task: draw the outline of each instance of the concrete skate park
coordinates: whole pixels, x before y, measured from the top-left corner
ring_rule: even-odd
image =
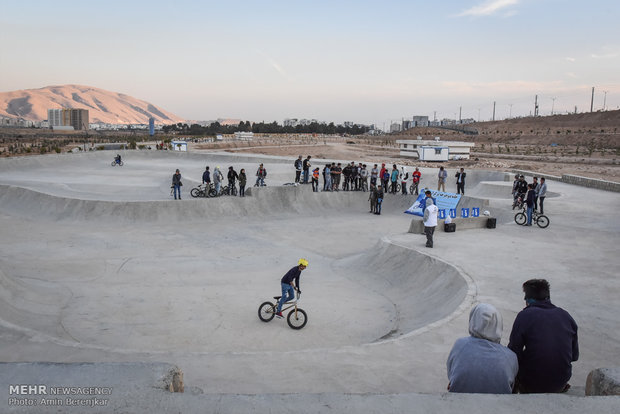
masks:
[[[381,216],[368,214],[367,192],[312,193],[310,185],[288,186],[294,177],[293,159],[256,155],[155,151],[122,151],[124,167],[110,167],[114,153],[102,151],[0,160],[0,218],[2,222],[0,268],[0,384],[6,402],[10,384],[43,384],[114,387],[108,407],[99,412],[253,412],[405,412],[415,406],[419,411],[456,412],[618,412],[620,397],[585,397],[586,377],[593,369],[619,366],[620,328],[619,194],[548,180],[549,192],[544,209],[552,224],[547,228],[517,226],[511,206],[512,173],[469,170],[461,206],[480,206],[498,220],[496,229],[474,228],[435,234],[435,248],[426,249],[424,235],[408,232],[413,215],[403,214],[416,197],[386,194]],[[573,366],[570,393],[561,395],[447,395],[446,359],[455,339],[468,335],[468,311],[478,302],[492,303],[504,315],[503,345],[507,344],[514,317],[524,306],[521,282],[536,276],[550,281],[552,302],[570,312],[579,326],[580,358]],[[284,319],[263,323],[257,317],[258,305],[280,294],[280,277],[303,256],[311,264],[302,274],[300,306],[308,313],[308,325],[297,331],[289,328]],[[247,197],[191,198],[188,191],[199,184],[205,165],[247,170]],[[182,371],[185,393],[172,393],[152,384],[171,368]],[[171,176],[178,167],[183,175],[182,201],[174,201],[170,194]],[[422,168],[421,187],[436,187],[436,168]],[[258,163],[267,167],[267,187],[252,188]],[[41,407],[2,406],[2,412],[47,412]],[[454,171],[449,169],[447,191],[455,191]],[[324,159],[313,162],[322,168]]]

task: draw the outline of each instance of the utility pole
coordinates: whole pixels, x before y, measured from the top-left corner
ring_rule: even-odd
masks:
[[[512,108],[513,104],[509,104],[510,109],[509,114],[509,119],[513,118],[512,117],[511,112],[512,114]]]
[[[480,114],[481,108],[478,108],[478,122],[480,122]]]
[[[594,93],[594,89],[596,88],[592,87],[591,104],[591,108],[590,112],[592,113],[593,111],[593,107]]]
[[[436,115],[436,111],[434,111],[434,121],[436,121],[437,120]]]
[[[535,117],[538,116],[538,108],[539,110],[538,101],[538,97],[539,96],[535,95],[535,102],[534,115]]]
[[[606,111],[606,96],[608,92],[609,91],[603,91],[604,93],[604,98],[603,111]]]
[[[551,114],[553,117],[554,113],[554,103],[556,99],[556,97],[551,98],[552,100],[552,105]]]
[[[459,107],[459,122],[460,124],[462,120],[461,115],[462,111],[462,107]]]
[[[496,103],[494,100],[493,107],[493,115],[492,120],[495,121],[495,115]]]

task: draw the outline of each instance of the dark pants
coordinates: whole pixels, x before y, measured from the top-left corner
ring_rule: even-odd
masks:
[[[464,195],[464,182],[460,182],[462,183],[457,183],[457,194],[459,194],[459,193]]]
[[[240,183],[239,188],[239,193],[240,197],[244,197],[245,195],[245,185],[241,185]]]
[[[427,238],[426,247],[428,247],[432,248],[433,246],[433,236],[435,229],[435,227],[426,227],[425,225],[424,230],[425,233]]]
[[[309,181],[309,169],[305,169],[303,170],[304,174],[304,178],[303,181],[306,185]]]
[[[406,183],[404,182],[400,184],[402,185],[401,186],[402,194],[405,195],[407,194],[407,190]]]
[[[312,186],[313,192],[318,192],[318,178],[314,178],[313,176],[312,181]]]
[[[300,182],[301,170],[298,170],[296,171],[295,182],[298,183]]]
[[[543,205],[545,197],[546,196],[541,196],[543,197],[539,197],[540,214],[544,214]]]

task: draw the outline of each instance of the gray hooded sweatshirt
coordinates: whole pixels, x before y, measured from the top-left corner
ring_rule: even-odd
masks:
[[[518,361],[514,352],[500,344],[503,327],[502,317],[495,307],[489,304],[481,303],[471,310],[469,320],[469,332],[471,336],[458,339],[453,346],[447,361],[447,372],[450,383],[450,392],[473,393],[486,393],[507,394],[512,393],[515,378],[518,371]]]

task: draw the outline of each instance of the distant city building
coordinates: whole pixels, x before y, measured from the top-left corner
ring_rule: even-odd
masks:
[[[149,120],[149,134],[150,136],[154,136],[155,130],[154,118],[152,117],[150,117]]]
[[[55,129],[67,129],[65,128],[56,128],[59,127],[73,127],[74,130],[89,130],[89,111],[85,109],[61,108],[63,109],[48,109],[48,119],[49,127]]]
[[[172,148],[175,152],[176,151],[186,152],[188,148],[187,147],[187,142],[183,140],[172,140],[171,143]]]
[[[396,123],[392,123],[390,126],[390,132],[392,133],[396,132],[400,132],[401,130],[401,124]]]

